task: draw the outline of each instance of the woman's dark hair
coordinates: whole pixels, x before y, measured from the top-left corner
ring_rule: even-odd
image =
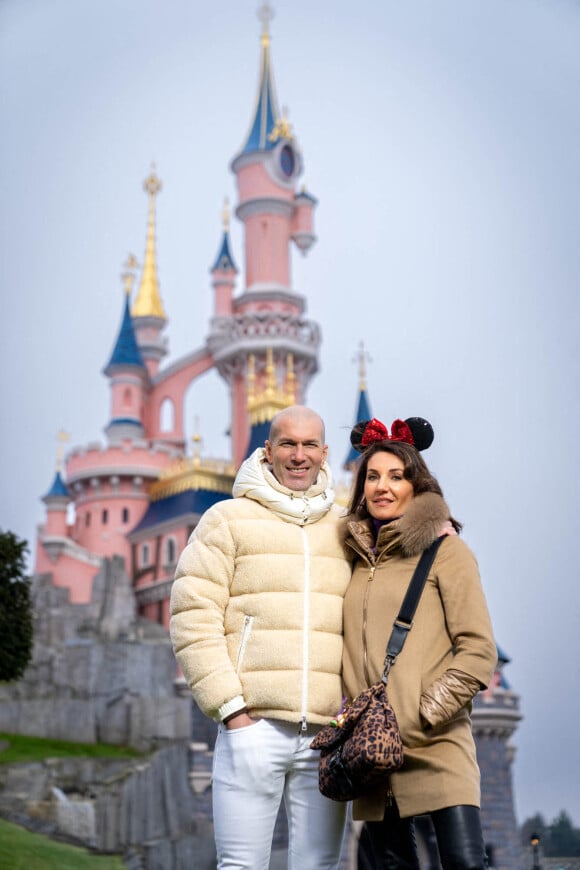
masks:
[[[349,513],[363,519],[370,518],[363,496],[368,464],[371,457],[380,452],[389,453],[399,458],[404,464],[403,477],[412,484],[414,495],[430,492],[443,496],[441,488],[437,480],[431,473],[422,457],[415,447],[404,442],[390,441],[380,441],[372,444],[363,452],[356,469],[356,475],[349,505]],[[462,524],[450,516],[450,520],[457,533],[461,530]]]

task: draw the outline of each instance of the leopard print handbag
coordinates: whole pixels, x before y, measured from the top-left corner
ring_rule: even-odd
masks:
[[[389,774],[402,766],[404,758],[402,741],[395,713],[388,700],[386,689],[389,672],[401,650],[412,625],[412,620],[429,572],[442,539],[440,536],[423,552],[412,577],[408,589],[393,627],[387,646],[382,679],[362,692],[334,719],[317,733],[310,748],[320,750],[319,773],[319,787],[322,794],[336,801],[347,801],[355,799],[382,785],[386,786]]]
[[[336,801],[350,801],[384,783],[390,772],[399,768],[403,762],[403,746],[395,714],[387,699],[385,684],[381,681],[364,691],[340,714],[318,733],[311,744],[311,748],[321,750],[319,765],[319,787],[322,794]]]

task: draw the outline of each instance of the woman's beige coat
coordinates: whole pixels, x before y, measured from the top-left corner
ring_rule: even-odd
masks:
[[[424,729],[419,714],[421,694],[448,669],[464,673],[484,687],[489,683],[497,661],[497,649],[474,555],[458,536],[444,538],[431,569],[406,643],[390,674],[387,691],[398,720],[404,744],[405,759],[402,769],[391,776],[391,787],[402,818],[454,805],[480,805],[480,780],[468,708],[463,706],[451,719],[435,729]],[[375,557],[371,549],[373,541],[367,522],[348,521],[346,543],[359,555],[344,603],[344,632],[343,677],[347,696],[353,697],[381,677],[387,640],[421,552],[436,538],[450,514],[442,498],[429,492],[415,497],[404,517],[380,528]],[[382,819],[386,795],[384,791],[355,802],[354,817],[361,819]]]
[[[171,597],[171,633],[177,659],[202,712],[219,721],[246,706],[252,716],[324,725],[341,705],[342,602],[351,574],[351,562],[347,562],[339,527],[339,509],[331,507],[333,493],[323,487],[304,493],[294,493],[281,487],[260,463],[254,465],[259,483],[237,491],[254,493],[218,503],[203,515],[179,561]],[[317,501],[323,504],[318,516],[284,518],[286,509],[294,511],[298,504],[308,512]]]

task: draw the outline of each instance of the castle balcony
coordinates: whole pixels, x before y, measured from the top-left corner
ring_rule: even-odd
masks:
[[[231,317],[214,317],[211,323],[211,332],[208,338],[208,346],[218,367],[234,360],[239,357],[246,358],[249,353],[264,354],[267,348],[285,355],[292,352],[297,366],[304,365],[309,374],[314,374],[318,369],[318,351],[321,340],[320,329],[316,323],[294,314],[275,311],[265,311]]]
[[[519,708],[519,696],[509,689],[496,688],[479,693],[474,700],[472,714],[473,731],[476,735],[482,734],[508,738],[513,734],[522,718]]]

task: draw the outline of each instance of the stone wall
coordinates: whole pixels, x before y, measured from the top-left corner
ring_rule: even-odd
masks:
[[[198,814],[198,799],[189,785],[189,748],[184,743],[165,748],[142,760],[128,761],[96,759],[51,759],[35,764],[0,765],[0,814],[55,836],[61,836],[99,851],[122,854],[130,870],[212,870],[216,863],[211,825]]]
[[[33,577],[34,645],[32,661],[21,681],[0,685],[0,731],[82,742],[102,742],[148,749],[167,741],[190,738],[191,732],[191,704],[189,699],[177,696],[174,686],[176,665],[167,631],[161,626],[136,616],[134,594],[120,558],[105,561],[93,584],[93,599],[89,605],[72,605],[67,590],[53,585],[49,574]]]

